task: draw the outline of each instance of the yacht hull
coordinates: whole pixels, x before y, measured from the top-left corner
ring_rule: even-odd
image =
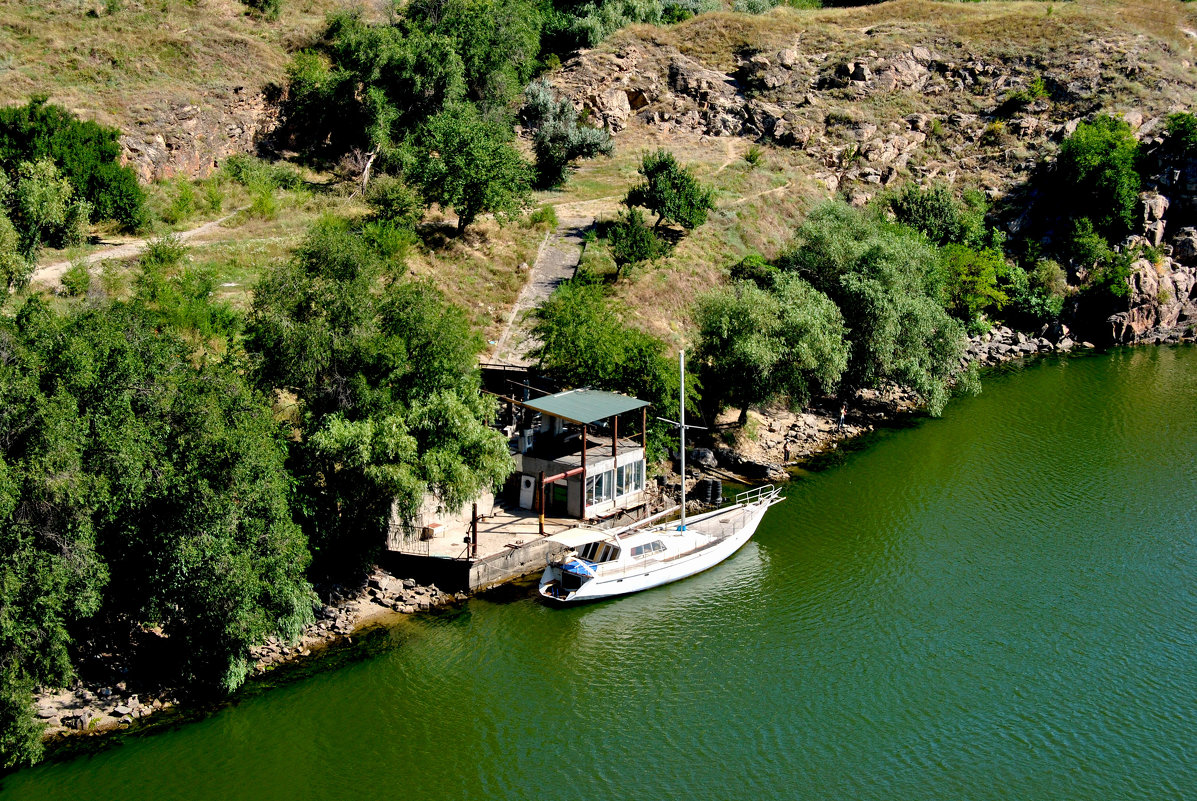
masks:
[[[548,601],[565,605],[628,594],[671,583],[710,569],[736,553],[753,535],[772,501],[768,500],[745,507],[733,508],[710,513],[694,520],[692,525],[696,528],[710,528],[719,526],[722,517],[747,513],[733,534],[697,546],[694,550],[663,559],[631,564],[608,571],[599,571],[598,575],[588,578],[575,590],[563,591],[563,568],[559,565],[549,565],[540,582],[540,594]],[[663,526],[655,529],[663,535],[681,537],[686,535],[676,532],[676,527]]]

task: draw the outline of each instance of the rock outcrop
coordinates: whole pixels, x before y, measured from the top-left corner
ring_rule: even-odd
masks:
[[[178,176],[186,178],[200,178],[208,176],[222,160],[232,154],[254,152],[261,140],[277,125],[278,111],[259,90],[239,87],[227,93],[212,93],[193,103],[171,103],[144,109],[138,122],[121,137],[123,161],[134,168],[142,180],[147,181]]]

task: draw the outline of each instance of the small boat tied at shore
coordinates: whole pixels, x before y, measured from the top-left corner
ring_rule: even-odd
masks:
[[[539,585],[539,594],[547,600],[563,604],[598,599],[635,592],[680,580],[713,567],[731,556],[752,537],[769,507],[783,500],[780,488],[767,485],[738,494],[729,506],[689,518],[682,524],[644,525],[609,531],[585,528],[576,528],[550,537],[568,549],[550,558]]]

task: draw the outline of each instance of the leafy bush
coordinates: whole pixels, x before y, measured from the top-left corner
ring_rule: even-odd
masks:
[[[612,257],[621,270],[625,265],[653,259],[663,255],[666,249],[665,245],[647,225],[641,212],[637,209],[629,209],[620,214],[608,234]]]
[[[288,164],[279,162],[268,162],[256,157],[244,154],[235,154],[228,157],[221,167],[221,172],[230,180],[250,189],[265,187],[282,190],[297,190],[303,186],[303,178],[294,167]]]
[[[188,248],[179,237],[169,234],[149,241],[138,260],[142,267],[153,266],[168,269],[180,265],[188,253]]]
[[[750,281],[763,289],[771,289],[775,283],[779,273],[778,268],[767,261],[761,254],[751,253],[731,267],[730,276],[733,281]]]
[[[373,219],[387,222],[401,228],[413,229],[423,217],[424,207],[417,193],[400,179],[389,175],[379,175],[371,181],[365,194],[365,199],[371,208]]]
[[[537,180],[541,187],[557,187],[565,182],[569,165],[578,159],[612,154],[614,146],[607,130],[579,123],[577,112],[572,103],[557,97],[547,82],[542,80],[531,83],[525,90],[525,105],[521,113],[525,125],[534,132],[533,147],[536,159]]]
[[[947,308],[955,317],[963,322],[975,333],[985,329],[981,322],[983,313],[1000,311],[1009,299],[998,287],[998,277],[1007,273],[1007,265],[1001,253],[991,249],[975,250],[963,245],[951,244],[944,248],[944,259],[947,270]]]
[[[832,300],[792,273],[779,278],[773,291],[763,290],[754,283],[741,281],[701,296],[694,314],[699,332],[698,360],[709,399],[719,404],[728,404],[741,408],[740,425],[746,423],[748,407],[785,396],[796,407],[808,403],[812,394],[834,392],[849,360],[843,317]]]
[[[1179,159],[1191,159],[1197,156],[1197,116],[1191,113],[1171,113],[1167,119],[1165,148],[1168,153]]]
[[[781,269],[795,272],[833,300],[843,313],[851,355],[844,378],[850,387],[877,387],[889,380],[911,389],[924,399],[930,412],[937,415],[946,404],[965,341],[963,326],[945,312],[941,299],[945,294],[944,276],[936,249],[923,236],[837,201],[818,206],[798,229],[793,246],[778,262]]]
[[[174,183],[170,202],[161,215],[164,222],[173,225],[183,222],[192,216],[198,208],[194,190],[190,182],[180,179]]]
[[[628,206],[641,206],[657,214],[658,218],[654,228],[666,221],[678,224],[689,231],[705,223],[709,211],[714,209],[713,189],[700,183],[689,169],[679,165],[672,153],[662,149],[644,156],[638,171],[645,181],[629,190],[623,202]]]
[[[755,168],[763,163],[764,159],[764,152],[762,148],[753,143],[747,150],[744,157],[750,167]]]
[[[1126,122],[1107,115],[1100,115],[1091,123],[1083,123],[1062,143],[1056,164],[1055,187],[1056,201],[1073,220],[1089,219],[1094,230],[1108,241],[1118,241],[1131,231],[1136,221],[1141,181],[1136,168],[1139,146]]]
[[[91,284],[91,274],[85,260],[76,260],[61,278],[64,289],[69,296],[76,297],[86,294]]]
[[[500,121],[482,116],[474,104],[460,103],[452,106],[428,120],[414,136],[405,158],[407,174],[426,202],[453,209],[458,215],[458,233],[463,232],[481,213],[490,212],[511,216],[526,205],[530,192],[531,166],[522,157],[511,141],[512,130]]]
[[[57,167],[70,183],[75,197],[91,204],[95,220],[116,220],[125,231],[139,230],[145,223],[145,196],[132,169],[120,165],[119,131],[88,121],[81,121],[63,107],[47,104],[46,96],[34,96],[27,105],[0,108],[0,168],[15,179],[19,164],[47,159]]]
[[[527,222],[530,227],[539,227],[548,230],[554,230],[559,224],[555,209],[552,205],[545,204],[527,216]]]

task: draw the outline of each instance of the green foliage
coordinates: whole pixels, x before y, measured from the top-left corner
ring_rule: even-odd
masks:
[[[91,274],[85,260],[79,260],[72,263],[71,267],[64,273],[61,280],[64,288],[69,296],[78,297],[86,294],[91,284]]]
[[[405,173],[420,192],[426,202],[453,209],[458,215],[458,233],[463,232],[480,213],[491,212],[510,216],[526,205],[530,194],[530,166],[520,155],[511,140],[513,132],[504,124],[482,116],[472,104],[459,102],[433,117],[414,135],[406,161]]]
[[[730,268],[730,276],[733,281],[751,281],[761,288],[767,290],[772,289],[779,274],[779,270],[758,253],[750,253]]]
[[[0,281],[3,285],[0,297],[0,308],[8,298],[10,291],[22,289],[27,286],[33,271],[34,263],[23,253],[20,236],[15,227],[0,208]]]
[[[290,486],[283,468],[285,449],[265,398],[252,392],[235,369],[215,362],[193,367],[185,344],[139,303],[110,305],[57,316],[39,299],[30,299],[13,320],[0,319],[4,357],[0,362],[0,606],[6,611],[0,642],[6,656],[0,680],[3,761],[8,765],[32,757],[33,735],[28,710],[32,686],[60,687],[73,678],[72,644],[83,636],[105,649],[106,621],[117,632],[141,625],[161,626],[169,652],[160,664],[165,680],[181,680],[230,691],[246,676],[248,648],[272,634],[292,635],[311,618],[312,595],[303,575],[308,553],[286,505]]]
[[[175,182],[172,188],[170,203],[161,214],[163,221],[171,225],[175,225],[188,219],[195,213],[198,207],[194,189],[190,182],[180,179]]]
[[[780,276],[773,291],[765,290],[748,281],[739,281],[701,296],[695,313],[699,335],[698,356],[709,400],[741,408],[740,423],[746,422],[748,407],[786,396],[795,407],[807,404],[813,393],[833,393],[847,365],[848,352],[842,315],[831,299],[794,274]]]
[[[277,19],[280,13],[282,0],[241,0],[241,2],[262,18],[269,20],[273,20]]]
[[[614,147],[607,130],[579,123],[577,111],[570,101],[557,98],[548,82],[541,80],[529,84],[525,91],[525,104],[521,114],[526,127],[534,132],[533,147],[536,158],[537,182],[541,187],[557,187],[566,182],[568,166],[578,159],[612,154]]]
[[[400,179],[389,175],[380,175],[370,182],[365,195],[365,199],[371,209],[371,217],[375,220],[385,221],[399,228],[414,229],[423,216],[423,207],[419,195]]]
[[[609,306],[603,286],[570,280],[562,285],[534,312],[533,336],[542,344],[531,354],[545,374],[564,387],[590,387],[625,393],[650,402],[657,414],[668,417],[678,413],[678,376],[676,362],[666,356],[663,342],[622,322]],[[673,438],[667,425],[651,422],[649,433],[649,460],[663,459]],[[696,382],[687,381],[687,408],[691,407],[699,392]]]
[[[288,69],[288,93],[283,109],[287,130],[297,146],[318,156],[337,157],[354,149],[381,153],[386,169],[407,133],[450,104],[466,98],[466,67],[454,38],[419,25],[409,25],[401,18],[388,25],[369,25],[359,14],[343,13],[331,17],[319,52],[307,51],[298,55]]]
[[[792,249],[778,262],[781,269],[795,272],[833,300],[844,316],[851,353],[844,379],[850,387],[879,387],[889,380],[912,390],[922,398],[932,414],[938,414],[946,403],[965,340],[963,326],[944,311],[944,277],[937,252],[922,236],[840,202],[829,202],[815,209],[799,228]]]
[[[629,207],[640,206],[648,209],[659,216],[655,227],[666,221],[678,224],[689,231],[705,223],[709,211],[714,209],[713,189],[702,185],[688,168],[681,167],[671,153],[662,149],[644,156],[638,171],[645,181],[629,190],[623,202]]]
[[[11,214],[19,235],[19,251],[27,258],[34,259],[44,243],[59,246],[77,243],[77,225],[71,224],[81,215],[71,211],[73,190],[69,181],[61,176],[56,166],[48,158],[34,162],[24,162],[18,167],[15,189],[11,194]]]
[[[985,312],[996,313],[1002,309],[1008,300],[1007,295],[998,288],[998,277],[1007,274],[1007,265],[1001,252],[991,249],[975,250],[966,246],[952,244],[944,248],[943,253],[947,276],[946,286],[948,311],[974,331],[983,331],[982,316]]]
[[[131,168],[120,166],[119,131],[88,121],[80,121],[66,109],[46,103],[46,96],[36,96],[27,105],[0,108],[0,168],[15,179],[19,164],[50,160],[70,183],[75,197],[92,205],[95,220],[116,220],[124,230],[134,231],[145,224],[145,197]]]
[[[344,223],[329,220],[314,227],[292,261],[269,272],[256,286],[248,328],[249,348],[255,358],[255,378],[266,389],[286,389],[296,395],[302,412],[297,441],[292,446],[291,469],[297,482],[295,513],[310,535],[320,575],[359,568],[380,550],[393,502],[409,521],[428,490],[436,493],[444,505],[455,509],[483,488],[501,483],[512,468],[504,438],[482,423],[493,409],[480,394],[476,358],[481,342],[461,310],[447,303],[430,284],[401,280],[401,273]]]
[[[761,165],[764,161],[764,152],[762,148],[757,145],[753,144],[748,149],[745,154],[744,158],[746,162],[751,168],[755,168]]]
[[[898,222],[922,232],[936,245],[945,245],[951,242],[980,248],[985,235],[984,220],[986,205],[983,197],[978,193],[968,193],[964,203],[958,202],[946,187],[937,185],[924,189],[911,182],[906,184],[897,194],[889,198],[888,203]]]
[[[621,270],[623,266],[657,258],[666,252],[666,246],[647,225],[643,215],[638,209],[633,208],[623,211],[608,233],[611,254],[616,264]]]
[[[1092,224],[1092,229],[1108,241],[1120,241],[1135,225],[1141,181],[1135,167],[1139,151],[1138,145],[1127,122],[1101,114],[1091,123],[1083,123],[1062,143],[1056,164],[1054,183],[1056,202],[1072,220],[1088,219]]]
[[[410,25],[431,35],[443,36],[450,41],[461,59],[467,96],[485,110],[503,109],[516,99],[535,71],[539,52],[542,21],[537,5],[527,0],[412,0],[404,14]]]
[[[293,166],[280,162],[269,162],[259,158],[245,154],[235,154],[228,157],[221,166],[221,172],[224,177],[249,189],[263,188],[294,191],[303,187],[303,178]]]
[[[1167,153],[1180,160],[1188,160],[1197,157],[1197,116],[1188,112],[1170,114],[1167,119],[1166,126],[1167,135],[1164,147]]]
[[[559,221],[555,209],[552,205],[545,204],[527,216],[527,224],[532,227],[538,227],[547,230],[553,230],[557,228]]]

